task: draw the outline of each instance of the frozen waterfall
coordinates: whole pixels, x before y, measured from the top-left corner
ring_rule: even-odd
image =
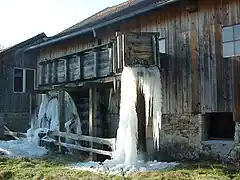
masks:
[[[156,148],[159,148],[159,138],[161,125],[162,105],[162,99],[160,71],[157,66],[151,66],[147,67],[145,66],[138,65],[131,67],[125,67],[123,70],[121,80],[121,93],[120,116],[119,127],[117,131],[117,135],[116,150],[111,161],[111,163],[115,162],[115,164],[123,164],[127,166],[133,166],[137,165],[138,159],[137,147],[138,127],[138,121],[136,109],[137,93],[137,88],[141,89],[144,95],[145,100],[146,116],[146,125],[148,125],[149,118],[153,119],[153,134],[154,144]]]

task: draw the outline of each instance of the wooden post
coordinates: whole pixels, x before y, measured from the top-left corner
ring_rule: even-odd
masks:
[[[94,123],[95,125],[96,109],[96,88],[89,88],[89,136],[95,136],[96,131],[95,127]],[[90,151],[90,156],[91,160],[96,160],[96,154],[94,154],[91,152]],[[93,148],[93,142],[90,142],[90,148]]]
[[[112,51],[112,56],[113,60],[112,61],[112,65],[113,73],[116,73],[117,65],[118,54],[117,53],[117,41],[115,41],[113,42]]]
[[[47,70],[46,68],[47,73],[46,71],[47,80],[47,84],[51,84],[51,80],[52,80],[50,72],[51,72],[50,65],[49,61],[46,65]]]
[[[93,68],[93,77],[98,77],[98,54],[97,50],[94,50],[93,54],[94,52],[94,58],[93,61],[94,59]]]
[[[65,77],[65,81],[66,83],[69,79],[68,74],[68,60],[66,59],[64,59],[64,67],[65,73],[64,71]]]
[[[64,131],[65,119],[65,110],[64,106],[65,92],[63,91],[59,91],[59,99],[58,97],[59,103],[59,121],[60,129],[58,129],[62,132]],[[59,143],[60,141],[61,143],[62,139],[60,136],[58,139]],[[59,148],[59,152],[62,152],[62,149],[60,145]]]
[[[113,72],[113,47],[109,47],[108,49],[109,53],[109,73],[112,74]]]
[[[37,84],[42,85],[43,83],[43,66],[41,63],[39,66],[39,83]]]
[[[53,61],[52,64],[52,84],[55,84],[56,82],[56,61]]]
[[[83,72],[82,67],[82,63],[80,54],[78,54],[77,57],[78,66],[79,74],[79,80],[83,78]]]

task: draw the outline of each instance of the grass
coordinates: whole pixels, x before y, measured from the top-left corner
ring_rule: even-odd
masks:
[[[232,179],[236,180],[240,179],[240,172],[235,168],[233,166],[217,164],[212,164],[208,162],[194,163],[188,163],[182,164],[174,169],[170,170],[138,173],[134,174],[130,177],[121,177],[96,174],[86,171],[72,170],[65,168],[67,164],[72,163],[74,160],[64,157],[58,156],[54,156],[42,159],[27,159],[29,158],[14,159],[0,158],[0,180],[6,180],[10,179],[17,180],[27,180],[25,179],[34,180],[78,180],[85,179],[83,180],[92,179],[106,180],[109,179],[133,179],[137,180],[144,179],[154,180],[155,179],[170,180],[174,179],[181,180],[228,180]]]

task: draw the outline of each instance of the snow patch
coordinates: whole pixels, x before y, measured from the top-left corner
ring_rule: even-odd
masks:
[[[81,170],[85,170],[97,173],[102,173],[112,175],[122,175],[124,174],[129,175],[136,172],[140,172],[153,171],[169,169],[176,167],[176,166],[180,164],[173,162],[170,163],[166,162],[148,161],[149,162],[138,161],[137,166],[133,166],[129,165],[127,166],[123,164],[120,164],[116,165],[115,163],[111,164],[112,163],[111,160],[107,160],[110,162],[108,164],[109,166],[103,164],[99,162],[91,162],[93,161],[87,162],[83,162],[70,165],[71,170],[72,169]]]
[[[47,151],[45,148],[37,146],[33,143],[29,142],[25,137],[24,139],[16,140],[4,141],[0,141],[0,152],[1,152],[3,156],[10,157],[23,157],[36,158],[44,156],[47,152]]]

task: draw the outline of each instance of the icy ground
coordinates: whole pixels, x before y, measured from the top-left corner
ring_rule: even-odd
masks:
[[[45,155],[47,152],[47,150],[45,148],[37,146],[34,144],[28,141],[27,139],[23,138],[24,139],[5,141],[0,141],[0,153],[2,156],[11,157],[25,157],[34,158],[38,158]]]
[[[80,170],[85,170],[97,173],[102,173],[112,175],[122,175],[124,174],[129,175],[136,172],[156,171],[159,170],[170,169],[180,164],[173,162],[166,162],[148,161],[149,162],[138,161],[138,162],[137,166],[126,166],[123,164],[118,164],[110,163],[113,161],[109,160],[104,163],[89,161],[91,162],[82,162],[76,163],[71,165],[70,168]]]

